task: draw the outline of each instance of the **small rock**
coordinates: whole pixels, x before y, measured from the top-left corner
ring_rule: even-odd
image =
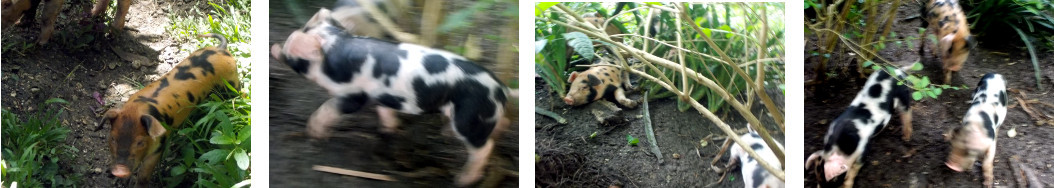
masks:
[[[100,168],[96,167],[97,168],[93,168],[92,171],[96,173],[101,173],[104,171]]]
[[[15,92],[11,92],[10,95],[12,97],[16,97],[17,94]]]
[[[40,89],[36,87],[34,87],[30,89],[30,91],[35,93],[40,91]]]
[[[116,68],[117,64],[116,62],[111,62],[108,64],[108,68],[112,70]]]
[[[671,156],[675,159],[678,159],[682,156],[679,154],[675,153]]]

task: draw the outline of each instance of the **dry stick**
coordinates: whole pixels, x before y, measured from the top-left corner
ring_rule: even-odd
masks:
[[[312,169],[319,171],[332,173],[350,176],[365,178],[378,180],[389,181],[396,181],[391,177],[386,175],[370,173],[352,170],[338,168],[326,166],[319,165],[315,165]]]
[[[438,24],[442,17],[442,13],[441,15],[444,0],[434,0],[430,1],[425,1],[426,6],[424,6],[422,14],[425,17],[422,17],[421,29],[421,33],[422,37],[420,42],[424,46],[432,46],[436,41],[438,32],[436,30]]]
[[[552,118],[558,122],[560,124],[567,124],[568,122],[568,120],[562,117],[555,113],[536,106],[535,111],[537,113]]]
[[[752,113],[749,109],[728,94],[726,90],[719,89],[726,92],[719,92],[726,101],[730,101],[730,104],[743,115],[758,133],[777,157],[781,165],[786,164],[784,160],[785,158],[783,150],[776,147],[777,145],[768,132],[768,131]],[[722,50],[708,37],[704,33],[698,25],[690,24],[697,31],[701,38],[705,39],[711,48],[712,48],[727,62],[729,62],[734,71],[749,82],[750,78],[743,70],[731,63],[730,57]],[[773,101],[765,95],[763,89],[755,88],[755,92],[762,97],[762,100],[769,112],[779,112]],[[699,75],[697,75],[697,81],[704,83],[708,87],[715,90],[719,88],[713,81]],[[783,113],[771,113],[779,128],[784,129]],[[681,17],[691,20],[691,24],[696,22],[689,16],[686,13],[682,12]],[[687,2],[681,5],[687,10]],[[729,134],[730,137],[734,137],[735,134]],[[747,147],[743,147],[744,150],[750,150]],[[682,74],[688,74],[686,72]],[[738,137],[736,141],[738,142]]]
[[[734,71],[749,82],[751,81],[749,76],[741,69],[733,64],[731,58],[721,49],[714,42],[710,37],[707,37],[699,26],[695,24],[689,24],[707,43],[712,48],[729,64]],[[757,120],[751,113],[749,109],[741,110],[743,104],[739,104],[738,100],[734,100],[729,97],[725,97],[725,101],[735,101],[731,104],[740,105],[737,109],[746,116],[746,114],[750,114],[748,120],[757,132],[761,135],[763,139],[770,148],[776,148],[775,142],[770,137],[767,130]],[[754,88],[756,93],[761,97],[762,101],[765,105],[781,130],[784,130],[784,117],[783,113],[775,113],[779,111],[772,100],[765,94],[763,88]],[[778,149],[774,149],[774,152],[782,164],[784,164],[784,153]],[[694,19],[693,19],[685,13],[681,12],[680,16],[691,21],[689,23],[695,23]],[[687,10],[687,2],[681,5]],[[753,122],[749,120],[753,118]]]
[[[712,113],[696,101],[692,100],[689,104],[705,117],[716,124],[726,135],[735,135],[734,131],[718,117]],[[782,181],[785,181],[785,175],[782,169],[778,169],[776,168],[766,161],[762,160],[757,160],[758,164],[764,168]],[[679,95],[680,93],[676,91],[676,89],[667,84],[661,83],[654,77],[638,70],[629,70],[642,77],[653,81],[670,90],[675,92]],[[728,138],[733,140],[738,145],[742,148],[749,148],[739,137],[733,136],[728,136]],[[750,149],[745,149],[745,152],[756,159],[760,159],[757,153]],[[772,149],[775,151],[778,149],[774,148]]]
[[[686,101],[691,100],[695,100],[691,98],[692,91],[688,88],[688,84],[687,75],[681,73],[682,86],[682,90],[684,95],[680,96],[680,100]],[[678,47],[683,48],[683,43],[681,35],[682,35],[681,30],[681,17],[674,17],[675,25],[675,34]],[[681,66],[681,72],[685,74],[687,67],[685,63],[683,51],[678,50],[677,52],[678,60]],[[687,8],[680,10],[683,12],[687,10]]]
[[[757,125],[761,125],[759,121],[738,101],[731,97],[729,93],[721,88],[716,83],[689,69],[685,75],[692,75],[692,78],[715,91],[725,91],[723,92],[717,92],[736,109],[752,124]],[[612,43],[625,50],[630,51],[637,58],[649,65],[654,62],[667,67],[676,68],[678,65],[665,59],[644,52],[634,48],[628,47],[620,43],[616,43],[606,38],[606,42]],[[727,124],[720,120],[720,118],[713,114],[705,107],[698,103],[698,101],[691,100],[689,104],[707,118],[714,122],[728,135],[736,135]],[[639,71],[630,69],[632,73],[637,74],[658,84],[678,95],[683,95],[678,89],[669,85],[646,73]],[[783,181],[784,173],[781,168],[776,168],[770,165],[768,162],[759,160],[759,163],[774,175]],[[603,39],[600,35],[595,32],[591,32],[579,27],[570,25],[559,21],[549,20],[553,23],[567,27]],[[767,131],[755,129],[770,146],[777,146],[771,140],[771,136],[768,135]],[[781,148],[775,147],[770,147],[775,154],[781,159],[784,154]],[[737,137],[730,136],[741,148],[750,148]],[[744,149],[750,155],[755,158],[759,158],[757,154],[751,149]]]
[[[1023,172],[1021,170],[1018,165],[1018,162],[1019,156],[1015,155],[1009,158],[1010,166],[1012,170],[1014,177],[1014,178],[1017,183],[1019,188],[1025,188],[1028,183],[1025,177]]]
[[[652,153],[655,155],[658,160],[659,164],[663,164],[663,156],[657,145],[651,121],[649,112],[647,96],[648,92],[644,92],[644,98],[642,106],[643,114],[643,122],[645,126],[646,135],[650,143]]]
[[[665,59],[647,53],[638,49],[626,46],[623,44],[614,42],[604,33],[602,34],[594,31],[600,31],[592,27],[593,31],[589,30],[563,22],[549,19],[550,22],[596,37],[607,42],[615,45],[624,50],[628,51],[637,58],[646,64],[650,65],[653,61],[667,67],[676,68],[676,64]],[[752,114],[737,100],[731,97],[729,93],[721,88],[711,80],[706,78],[692,70],[688,69],[686,75],[691,75],[693,79],[716,91],[724,91],[718,93],[746,118],[748,122],[757,125],[761,125],[757,118]],[[736,135],[734,131],[718,117],[712,113],[705,107],[693,100],[689,104],[699,112],[703,116],[716,123],[719,128],[727,135]],[[678,95],[683,94],[675,88],[644,72],[624,67],[629,71],[642,77],[648,79]],[[781,168],[775,168],[765,161],[759,160],[759,164],[779,179],[784,180],[784,173]],[[756,129],[768,145],[775,146],[774,142],[765,130]],[[777,147],[770,147],[777,157],[781,159],[781,164],[785,164],[782,160],[784,155],[783,150]],[[750,148],[735,136],[728,136],[742,148]],[[744,149],[750,157],[759,158],[757,153],[750,149]],[[577,17],[573,12],[567,11],[561,13]],[[559,4],[556,7],[561,8]],[[561,9],[567,9],[565,6]]]
[[[362,7],[366,9],[369,14],[381,25],[383,29],[387,30],[390,34],[398,40],[404,42],[416,43],[418,40],[418,36],[408,33],[402,32],[399,28],[388,16],[383,13],[374,5],[372,1],[368,0],[356,0]]]

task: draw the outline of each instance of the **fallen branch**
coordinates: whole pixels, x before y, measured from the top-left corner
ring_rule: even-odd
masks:
[[[396,181],[391,177],[386,175],[370,173],[352,170],[338,168],[326,166],[316,165],[311,169],[318,171],[326,172],[344,175],[364,178],[371,179],[387,181]]]
[[[663,156],[657,145],[654,133],[651,122],[650,117],[648,105],[647,94],[649,92],[644,92],[643,104],[642,108],[643,114],[643,122],[645,126],[645,132],[650,144],[652,153],[655,155],[658,160],[659,164],[663,164]]]
[[[555,120],[560,124],[567,124],[568,120],[562,117],[555,113],[544,109],[539,107],[536,107],[535,112],[538,114],[540,114],[551,118]]]

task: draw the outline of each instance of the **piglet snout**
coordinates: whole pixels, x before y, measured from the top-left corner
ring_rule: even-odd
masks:
[[[963,171],[962,168],[959,167],[959,165],[950,163],[951,162],[946,162],[946,166],[953,170],[957,172],[961,172]]]
[[[130,174],[130,172],[127,166],[118,164],[113,167],[112,172],[113,175],[119,178],[128,178]]]
[[[574,100],[573,99],[569,97],[565,97],[564,99],[563,97],[564,102],[568,105],[572,105],[574,104]]]

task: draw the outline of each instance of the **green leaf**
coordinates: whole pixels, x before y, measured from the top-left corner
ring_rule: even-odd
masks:
[[[198,158],[199,161],[202,161],[211,164],[215,164],[216,162],[223,161],[230,153],[230,151],[225,149],[215,149],[208,152],[207,152]]]
[[[627,141],[630,146],[635,146],[639,143],[639,139],[635,138],[630,135],[627,135]]]
[[[712,30],[709,28],[702,28],[703,33],[705,34],[707,38],[712,38]],[[814,55],[818,55],[818,53],[814,53]]]
[[[176,166],[172,168],[171,173],[173,176],[177,176],[182,174],[186,172],[186,168],[183,166]]]
[[[915,86],[921,87],[924,87],[930,84],[930,79],[929,81],[928,77],[922,77],[921,81],[920,79],[920,84]]]
[[[939,95],[941,94],[943,89],[939,88],[933,88],[933,91],[935,95]]]
[[[658,2],[645,2],[645,4],[653,5],[658,6],[663,6],[663,4]]]
[[[936,93],[934,92],[932,91],[934,90],[926,90],[925,94],[926,93],[929,97],[936,99],[937,97]]]
[[[545,11],[553,6],[557,4],[559,4],[559,2],[539,2],[535,8],[535,16],[537,17],[542,15],[544,11]]]
[[[723,25],[719,27],[719,29],[727,31],[726,35],[725,33],[726,38],[732,38],[733,34],[732,35],[733,31],[731,27],[727,25]]]
[[[870,67],[874,62],[869,60],[867,61],[865,61],[862,66],[866,67]]]
[[[241,170],[245,170],[249,167],[250,161],[250,159],[245,150],[240,149],[236,149],[235,153],[234,154],[234,158],[237,165]]]
[[[68,101],[65,100],[60,98],[52,98],[45,101],[45,104],[60,103],[64,104],[68,104]]]
[[[922,99],[924,97],[922,93],[920,91],[916,91],[912,93],[912,95],[913,99],[917,101]]]
[[[586,35],[580,32],[571,32],[569,33],[564,33],[563,37],[569,40],[567,44],[573,48],[575,52],[576,52],[584,58],[588,59],[592,59],[594,54],[592,42]]]
[[[918,71],[923,69],[923,65],[919,62],[915,62],[911,68],[910,70],[914,71]]]

